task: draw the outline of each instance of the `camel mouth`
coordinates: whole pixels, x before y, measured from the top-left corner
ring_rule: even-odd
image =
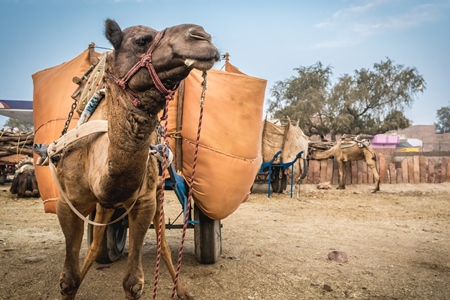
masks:
[[[209,59],[203,59],[205,60],[200,59],[188,58],[184,60],[184,64],[188,67],[190,68],[194,68],[202,71],[206,71],[212,68],[215,62],[217,62],[219,60],[219,56],[218,55],[214,57]]]

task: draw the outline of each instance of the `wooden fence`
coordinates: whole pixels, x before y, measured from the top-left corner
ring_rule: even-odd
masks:
[[[409,183],[435,183],[450,182],[450,158],[446,157],[427,157],[424,155],[415,155],[404,157],[389,157],[386,159],[385,155],[378,153],[378,164],[380,172],[380,182],[384,184]],[[338,174],[337,163],[331,159],[319,161],[310,160],[307,176],[303,181],[304,183],[315,184],[322,182],[331,182],[331,184],[338,184]],[[373,173],[367,166],[366,161],[347,162],[345,165],[346,175],[346,184],[356,184],[373,183]]]

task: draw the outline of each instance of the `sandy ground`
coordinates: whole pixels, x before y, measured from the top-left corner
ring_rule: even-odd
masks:
[[[349,185],[346,190],[318,190],[314,185],[302,185],[299,199],[290,198],[288,194],[273,194],[268,200],[265,186],[255,187],[249,200],[234,213],[222,221],[222,257],[215,265],[200,265],[194,257],[193,229],[187,232],[180,279],[196,299],[419,299],[450,299],[450,183],[441,184],[395,185],[381,185],[381,193],[371,194],[369,185]],[[59,299],[58,281],[64,258],[64,240],[55,214],[44,214],[41,199],[18,199],[9,193],[9,187],[4,185],[0,192],[0,299]],[[109,265],[94,264],[80,288],[77,299],[125,299],[121,284],[126,258]],[[142,299],[152,299],[156,252],[154,231],[147,232],[143,258],[146,288]],[[161,267],[157,299],[170,299],[172,287],[166,268]],[[167,191],[166,208],[168,216],[175,217],[181,208],[173,194]],[[174,259],[177,255],[182,230],[172,230],[167,232]],[[328,259],[328,253],[334,250],[345,251],[349,262],[339,263]],[[83,242],[82,258],[86,252],[86,242]]]

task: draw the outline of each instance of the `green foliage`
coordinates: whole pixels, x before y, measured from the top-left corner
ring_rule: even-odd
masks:
[[[437,133],[441,133],[450,132],[450,103],[449,106],[443,107],[440,108],[437,112],[436,119],[437,117],[437,123],[435,123],[436,127],[436,131]]]
[[[20,131],[18,132],[27,132],[32,131],[34,126],[33,124],[28,122],[24,122],[14,118],[10,118],[5,122],[4,127],[15,128],[16,128]]]
[[[416,69],[394,64],[388,57],[387,60],[374,64],[373,69],[367,69],[355,70],[353,75],[343,74],[333,86],[330,80],[332,73],[330,66],[325,67],[319,62],[309,67],[301,67],[296,70],[299,76],[277,82],[271,89],[271,95],[274,99],[268,99],[268,113],[275,118],[282,118],[289,117],[293,120],[299,120],[299,125],[307,135],[325,135],[331,133],[333,139],[336,134],[357,134],[361,133],[372,134],[383,133],[387,131],[406,128],[410,125],[403,113],[404,109],[411,107],[417,94],[425,89],[425,81]]]

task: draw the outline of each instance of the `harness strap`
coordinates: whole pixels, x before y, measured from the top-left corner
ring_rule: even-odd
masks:
[[[82,124],[76,127],[69,131],[58,139],[50,144],[47,151],[50,158],[55,155],[61,152],[68,145],[83,137],[96,133],[107,132],[108,128],[107,120],[93,120]]]

